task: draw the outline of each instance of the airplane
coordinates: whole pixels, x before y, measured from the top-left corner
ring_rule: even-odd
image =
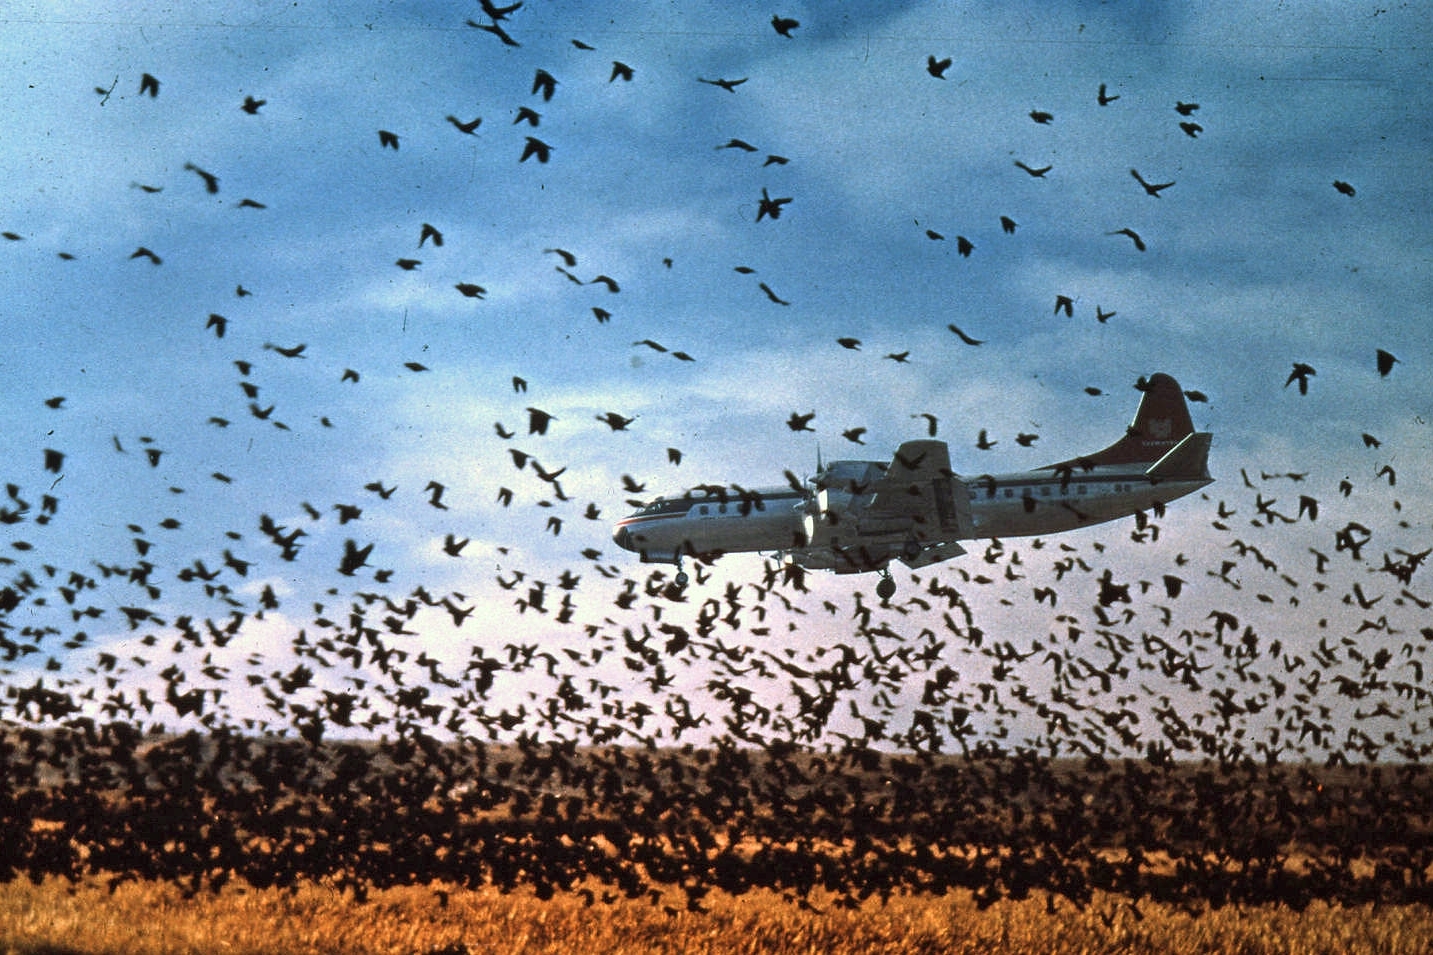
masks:
[[[888,601],[897,590],[888,565],[897,558],[913,570],[965,554],[961,541],[1054,534],[1152,510],[1213,483],[1206,465],[1212,434],[1195,431],[1183,393],[1173,377],[1159,372],[1140,383],[1143,398],[1125,435],[1101,451],[1023,472],[962,477],[951,470],[947,443],[929,438],[901,443],[890,463],[843,459],[829,462],[804,484],[791,477],[788,486],[748,489],[735,485],[702,485],[674,496],[659,497],[614,524],[613,539],[618,546],[638,554],[642,562],[675,563],[677,586],[685,587],[684,556],[708,561],[730,552],[775,552],[784,564],[842,573],[878,572],[877,596]]]

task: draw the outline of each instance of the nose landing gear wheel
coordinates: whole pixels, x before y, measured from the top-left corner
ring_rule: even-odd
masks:
[[[682,568],[682,557],[679,552],[675,557],[676,572],[674,580],[678,587],[686,587],[689,582],[689,577]]]
[[[881,600],[886,601],[893,597],[896,591],[896,584],[894,580],[887,571],[882,571],[882,575],[876,587],[876,594]]]

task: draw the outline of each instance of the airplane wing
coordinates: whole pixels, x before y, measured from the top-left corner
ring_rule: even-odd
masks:
[[[916,440],[903,443],[897,450],[885,474],[874,483],[871,500],[861,514],[862,529],[875,524],[906,524],[911,539],[920,544],[950,542],[971,536],[972,524],[968,492],[963,482],[951,472],[947,444],[934,440]]]

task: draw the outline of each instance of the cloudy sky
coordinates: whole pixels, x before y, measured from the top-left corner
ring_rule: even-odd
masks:
[[[119,607],[136,605],[135,585],[110,583],[96,567],[151,563],[158,621],[251,611],[266,587],[285,599],[267,618],[268,640],[378,584],[461,593],[476,615],[439,642],[461,661],[475,632],[564,642],[657,619],[649,600],[624,617],[611,591],[651,572],[611,545],[609,524],[638,500],[706,481],[781,485],[784,468],[809,475],[818,456],[884,459],[935,415],[958,473],[1027,469],[1105,445],[1130,421],[1138,376],[1165,370],[1195,393],[1195,427],[1215,432],[1209,491],[1172,507],[1154,541],[1129,522],[1072,534],[1064,544],[1129,583],[1177,573],[1192,583],[1171,629],[1208,632],[1210,609],[1225,608],[1269,638],[1417,641],[1417,603],[1379,565],[1430,540],[1430,325],[1429,28],[1418,6],[1217,3],[1190,10],[1128,3],[793,5],[756,12],[718,3],[524,3],[493,30],[479,4],[13,4],[0,21],[7,108],[0,210],[4,333],[1,450],[14,520],[0,528],[9,579],[79,570],[102,580],[88,643],[132,639]],[[1086,574],[1055,608],[1030,597],[1062,554],[1054,543],[1024,547],[1020,580],[978,554],[902,581],[904,596],[937,581],[963,586],[984,630],[1026,643],[1089,616],[1098,588]],[[766,622],[795,647],[843,638],[874,577],[815,576],[788,619],[775,607]],[[73,631],[72,607],[41,585],[8,623]],[[696,598],[760,582],[760,558],[727,558]],[[52,639],[10,671],[27,679],[51,657],[76,675],[84,664]],[[554,584],[552,607],[524,610],[514,574]],[[909,605],[884,611],[900,629],[941,628],[940,614]],[[1370,529],[1361,560],[1335,544],[1350,520]],[[1296,514],[1300,494],[1321,501],[1320,518],[1286,523],[1257,509]],[[372,549],[353,578],[336,573],[347,543]],[[304,531],[291,561],[260,527]],[[699,599],[667,600],[665,621],[693,621]],[[778,219],[756,217],[763,192],[787,201]],[[1286,382],[1296,362],[1313,366],[1306,395]],[[529,434],[529,407],[554,416],[546,434]],[[815,412],[811,434],[786,427],[793,412]],[[199,560],[231,603],[188,573]],[[565,624],[552,619],[561,592],[578,608]],[[621,432],[596,419],[610,411],[634,420]],[[772,13],[800,21],[787,37],[772,28]],[[561,474],[562,500],[531,465]],[[1382,603],[1345,602],[1353,582]],[[1380,376],[1377,348],[1400,360]],[[564,569],[582,581],[558,593]]]

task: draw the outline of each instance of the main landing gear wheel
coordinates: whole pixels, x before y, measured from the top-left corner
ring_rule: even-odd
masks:
[[[893,597],[896,591],[896,583],[890,575],[888,571],[883,570],[881,578],[876,586],[876,594],[881,600],[886,601]]]
[[[682,568],[682,557],[677,553],[675,561],[676,566],[675,583],[679,587],[686,587],[689,582],[689,577]]]

